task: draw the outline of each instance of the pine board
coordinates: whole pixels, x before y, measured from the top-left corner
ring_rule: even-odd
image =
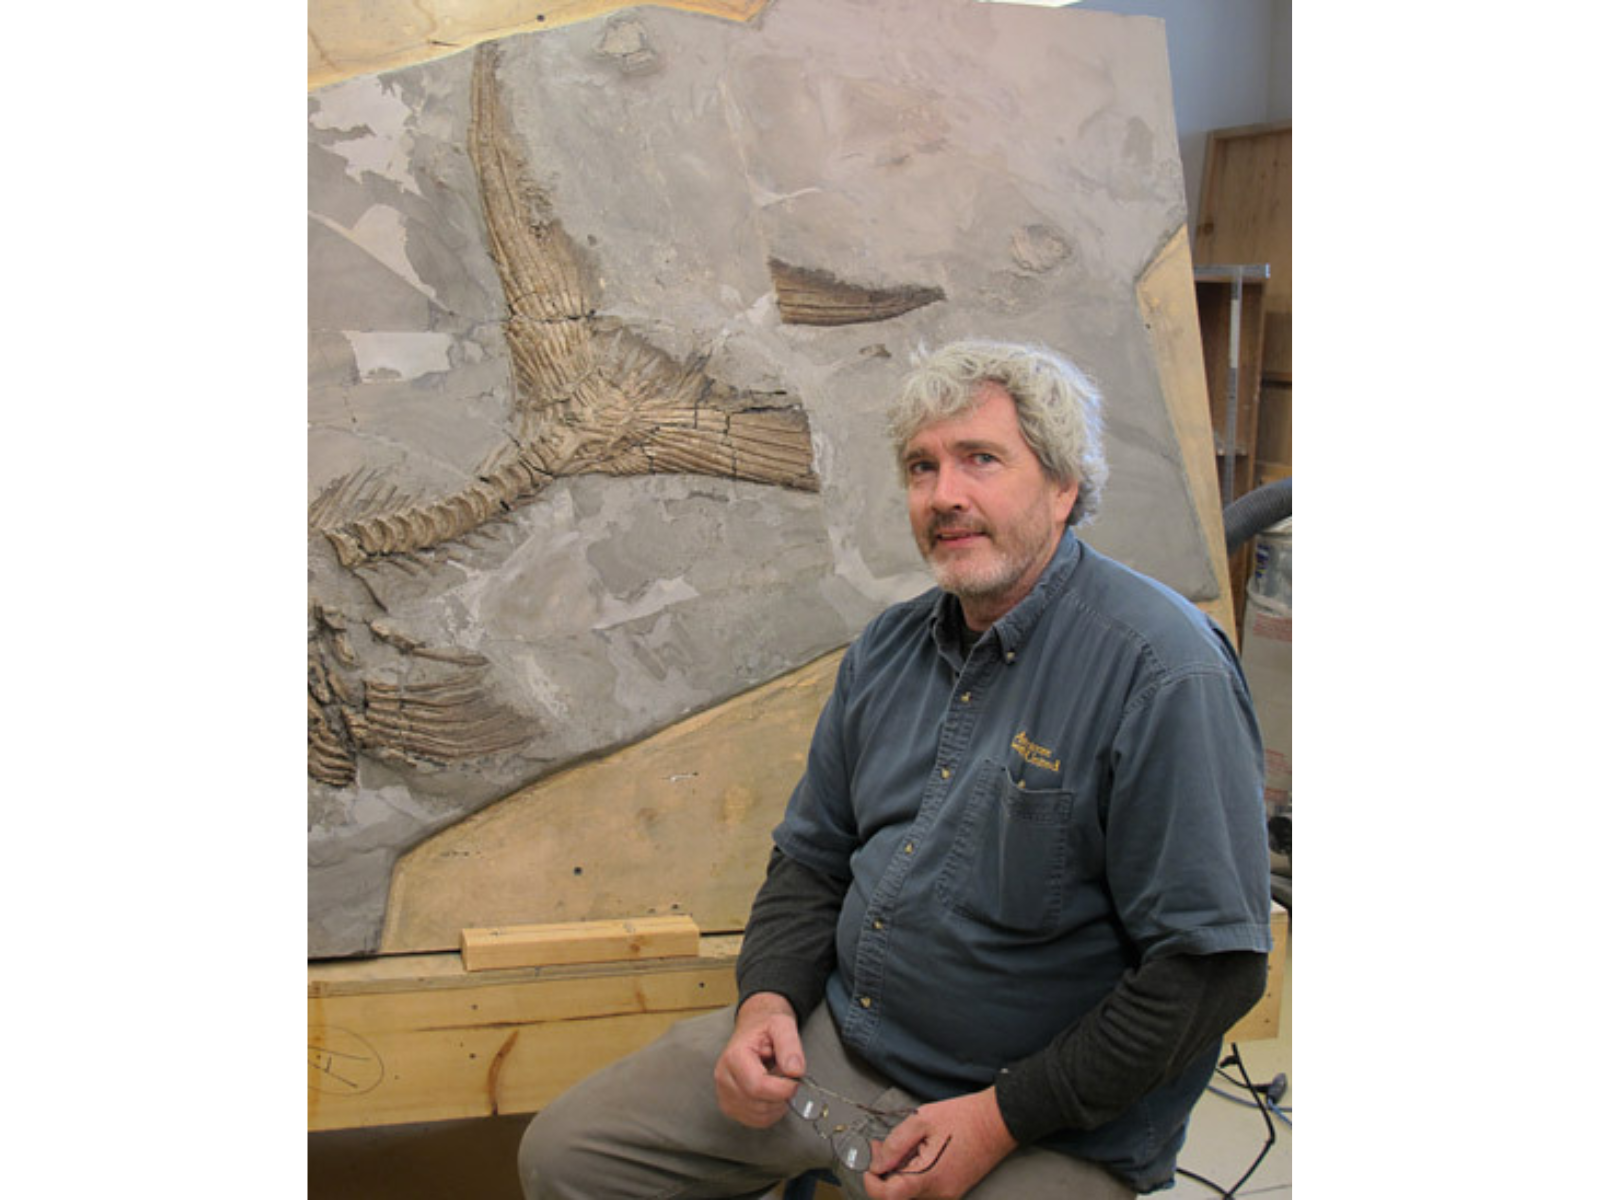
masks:
[[[684,917],[649,917],[628,919],[462,929],[461,936],[461,958],[467,971],[582,963],[595,963],[696,956],[699,945],[699,930],[692,919]]]

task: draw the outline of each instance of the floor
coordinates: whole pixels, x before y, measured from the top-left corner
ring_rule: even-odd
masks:
[[[309,1136],[307,1200],[522,1200],[514,1162],[526,1116],[513,1116],[363,1130],[321,1132]],[[1260,1154],[1267,1139],[1266,1120],[1242,1090],[1218,1079],[1217,1087],[1224,1095],[1208,1092],[1197,1107],[1179,1167],[1214,1183],[1215,1187],[1181,1175],[1174,1188],[1158,1194],[1165,1200],[1198,1200],[1233,1187]],[[1278,1038],[1239,1044],[1244,1071],[1253,1083],[1266,1084],[1282,1073],[1291,1082],[1291,953]],[[1285,1119],[1273,1117],[1275,1142],[1237,1195],[1291,1200],[1292,1136]],[[1292,1086],[1277,1103],[1291,1121]],[[816,1200],[833,1200],[833,1189],[819,1187]]]

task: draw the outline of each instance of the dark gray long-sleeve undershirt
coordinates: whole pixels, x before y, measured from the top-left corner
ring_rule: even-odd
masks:
[[[1249,1010],[1265,989],[1267,957],[1251,951],[1202,955],[1174,955],[1146,962],[1126,973],[1102,1002],[1040,1051],[1002,1070],[995,1083],[1001,1115],[1013,1137],[1023,1145],[1060,1129],[1092,1129],[1119,1115],[1146,1093],[1173,1078]],[[764,883],[754,902],[737,967],[740,1002],[757,992],[777,992],[790,1002],[801,1021],[822,1001],[827,978],[835,965],[835,923],[849,882],[820,875],[774,849]]]

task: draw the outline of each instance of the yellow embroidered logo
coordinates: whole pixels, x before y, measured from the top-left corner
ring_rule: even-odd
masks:
[[[1011,743],[1011,748],[1017,752],[1026,763],[1057,773],[1061,770],[1060,761],[1051,757],[1053,750],[1033,743],[1024,731],[1018,733]]]

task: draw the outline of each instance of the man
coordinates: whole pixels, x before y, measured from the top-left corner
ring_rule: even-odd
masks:
[[[1180,596],[1092,551],[1071,530],[1096,512],[1105,476],[1097,393],[1078,369],[1047,350],[971,341],[945,347],[916,366],[890,413],[914,533],[940,587],[876,617],[844,657],[746,928],[736,1009],[676,1026],[660,1042],[580,1086],[531,1124],[520,1156],[529,1197],[758,1196],[775,1181],[827,1164],[852,1197],[1126,1197],[1170,1182],[1189,1113],[1211,1074],[1223,1033],[1262,993],[1271,938],[1260,740],[1238,662],[1220,629]]]

